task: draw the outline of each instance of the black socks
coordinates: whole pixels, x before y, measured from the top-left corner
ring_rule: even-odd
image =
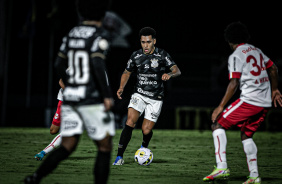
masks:
[[[143,139],[142,146],[147,148],[152,137],[153,133],[152,130],[149,134],[145,135],[142,130],[143,135]]]
[[[106,184],[108,179],[110,168],[110,166],[111,152],[104,152],[98,151],[97,157],[95,162],[94,173],[95,184]]]
[[[125,125],[125,127],[122,132],[120,138],[119,144],[118,147],[118,151],[117,156],[119,156],[123,157],[123,153],[124,153],[129,142],[131,138],[132,134],[132,132],[134,128],[131,127],[127,125]]]

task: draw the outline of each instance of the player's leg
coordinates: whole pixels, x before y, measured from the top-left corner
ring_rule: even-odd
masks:
[[[83,132],[83,122],[80,114],[78,114],[77,110],[74,110],[74,107],[67,105],[62,105],[61,109],[63,115],[61,129],[62,141],[61,146],[57,149],[49,154],[49,155],[43,162],[33,175],[26,178],[25,181],[32,180],[30,181],[35,180],[39,182],[42,178],[46,176],[54,170],[61,161],[65,159],[74,151],[77,146],[79,139],[80,136]]]
[[[42,160],[44,156],[58,147],[61,143],[62,139],[61,138],[61,134],[57,135],[45,149],[35,155],[34,158],[37,160]],[[57,110],[53,118],[53,120],[50,129],[50,134],[52,134],[53,135],[58,133],[60,129],[61,120],[60,116],[62,101],[59,101],[57,106]]]
[[[243,125],[241,129],[241,138],[245,154],[246,154],[246,159],[250,174],[248,180],[244,183],[261,183],[261,179],[259,176],[257,161],[257,152],[258,150],[256,145],[253,139],[253,135],[256,131],[265,117],[267,110],[263,109],[263,110],[254,116],[253,116],[245,123]]]
[[[66,159],[75,149],[77,146],[79,139],[79,135],[74,135],[76,136],[68,137],[63,137],[62,139],[62,143],[60,147],[51,153],[49,155],[42,163],[40,166],[33,175],[29,176],[25,178],[25,183],[39,183],[41,179],[51,173],[58,165],[61,161]]]
[[[214,146],[215,150],[215,154],[217,166],[213,166],[215,167],[212,173],[202,179],[205,181],[211,181],[217,179],[224,179],[228,177],[230,172],[228,168],[227,169],[226,154],[226,150],[227,140],[225,130],[222,126],[223,125],[219,124],[216,120],[216,122],[212,124],[211,128],[213,132],[212,134],[213,138]]]
[[[58,134],[45,149],[40,152],[34,156],[36,160],[42,160],[44,156],[60,146],[62,141],[62,139],[61,134]]]
[[[120,138],[118,146],[118,151],[117,156],[113,164],[114,165],[123,165],[124,161],[123,159],[123,155],[130,140],[132,135],[132,132],[135,126],[137,121],[141,115],[143,113],[146,106],[146,104],[144,100],[142,95],[135,93],[131,96],[130,104],[129,102],[128,108],[128,112],[126,124],[120,136]]]
[[[156,123],[161,112],[163,101],[155,100],[150,99],[146,97],[146,99],[145,99],[147,103],[145,108],[145,112],[144,119],[142,126],[143,139],[141,147],[148,147],[150,141],[153,135],[153,131],[152,130]]]
[[[152,130],[155,124],[155,122],[149,120],[145,118],[144,118],[142,126],[143,139],[141,148],[142,147],[143,147],[147,148],[151,139],[153,135],[153,131]]]
[[[106,184],[108,179],[110,168],[110,163],[112,147],[112,137],[110,136],[106,136],[103,140],[97,141],[94,142],[97,144],[98,150],[94,168],[94,173],[95,183],[104,184]]]
[[[219,169],[225,169],[227,168],[226,155],[226,151],[227,139],[226,135],[225,130],[218,122],[216,122],[211,125],[211,126],[213,133],[212,132],[213,138],[213,139],[215,151],[216,161],[218,170]]]
[[[140,112],[132,108],[128,108],[128,116],[125,127],[124,128],[120,136],[120,140],[119,141],[117,157],[113,165],[123,165],[123,161],[124,162],[122,158],[127,146],[131,139],[132,134],[132,130],[133,131],[137,121],[140,116]]]

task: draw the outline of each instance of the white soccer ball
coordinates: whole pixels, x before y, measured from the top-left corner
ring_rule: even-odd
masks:
[[[135,158],[134,156],[136,162],[140,165],[142,165],[146,166],[150,164],[153,160],[153,153],[150,149],[146,148],[140,148],[136,151],[135,156]]]

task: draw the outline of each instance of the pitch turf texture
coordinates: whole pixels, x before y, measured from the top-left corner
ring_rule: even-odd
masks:
[[[158,184],[184,184],[203,183],[202,178],[211,172],[215,163],[213,140],[211,131],[169,130],[154,130],[154,134],[149,147],[152,151],[154,155],[154,159],[150,166],[143,166],[137,165],[134,160],[134,153],[140,147],[142,139],[142,133],[140,129],[133,130],[132,138],[124,155],[125,165],[121,166],[110,166],[111,169],[108,184],[141,184],[145,183]],[[11,184],[22,183],[25,176],[34,172],[41,162],[37,161],[33,158],[35,154],[43,149],[54,137],[49,134],[49,130],[45,128],[0,128],[0,184]],[[67,184],[87,184],[93,183],[93,177],[92,172],[97,149],[84,132],[81,138],[79,146],[73,154],[66,160],[61,162],[55,171],[42,180],[42,184],[58,184],[62,183]],[[263,183],[282,184],[282,133],[258,132],[253,136],[258,148],[258,160],[259,170]],[[240,131],[227,131],[227,137],[228,141],[227,150],[227,157],[228,163],[231,173],[230,179],[222,183],[236,184],[245,181],[248,174],[248,168],[246,163],[246,159],[240,139]],[[111,164],[116,156],[118,143],[121,130],[117,130],[117,134],[114,138],[114,147],[111,160]]]

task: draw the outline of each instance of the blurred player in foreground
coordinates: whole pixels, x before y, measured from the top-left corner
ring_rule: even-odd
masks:
[[[271,107],[273,101],[275,108],[278,105],[282,106],[282,96],[278,88],[278,70],[274,63],[258,48],[247,43],[250,37],[246,26],[239,22],[234,22],[226,27],[224,37],[234,51],[229,57],[228,61],[229,77],[230,81],[225,94],[218,107],[214,110],[211,118],[214,144],[216,161],[217,165],[211,174],[203,178],[204,181],[211,181],[217,179],[225,179],[231,174],[227,166],[226,155],[226,150],[227,140],[225,130],[229,129],[232,126],[237,126],[241,128],[241,138],[250,174],[247,180],[242,184],[261,184],[261,179],[259,176],[257,161],[257,148],[255,143],[252,138],[255,133],[263,121],[269,108]],[[225,106],[231,98],[240,84],[241,93],[240,98],[224,109]]]
[[[41,179],[51,173],[58,165],[61,161],[67,158],[76,148],[78,144],[80,135],[86,130],[89,136],[98,147],[98,151],[93,172],[95,183],[103,184],[107,183],[110,167],[110,162],[112,147],[112,138],[115,134],[114,116],[110,110],[113,105],[113,101],[105,64],[106,54],[109,47],[108,36],[108,32],[102,27],[102,20],[108,5],[108,1],[88,0],[77,0],[77,6],[78,12],[84,19],[81,24],[73,28],[63,40],[56,62],[56,68],[65,85],[63,96],[64,103],[61,107],[61,130],[62,142],[60,147],[51,153],[46,158],[34,174],[25,178],[25,183],[39,183]],[[69,66],[69,73],[65,72]]]
[[[169,80],[173,77],[178,77],[181,73],[175,62],[171,58],[169,54],[163,49],[155,47],[156,41],[156,33],[154,29],[146,26],[145,28],[141,29],[139,35],[142,49],[133,52],[121,77],[120,86],[117,92],[118,99],[122,99],[121,95],[122,95],[124,88],[128,81],[132,72],[137,72],[137,82],[128,107],[128,116],[125,127],[120,136],[117,156],[113,165],[124,165],[123,155],[131,138],[133,129],[136,125],[137,121],[145,110],[145,114],[142,126],[143,140],[141,147],[148,147],[148,146],[153,134],[152,130],[160,114],[163,102],[164,92],[164,86],[163,81]],[[171,73],[165,73],[166,68],[170,69]]]
[[[61,120],[61,116],[60,114],[61,110],[61,106],[63,102],[63,90],[65,87],[63,82],[61,78],[59,81],[59,84],[61,88],[58,93],[57,98],[59,102],[58,103],[56,112],[53,118],[52,124],[50,128],[50,134],[52,134],[53,135],[58,133],[60,129]],[[44,150],[43,150],[35,155],[34,158],[37,160],[42,160],[45,155],[49,153],[55,149],[59,146],[60,146],[62,139],[61,134],[59,133]]]

